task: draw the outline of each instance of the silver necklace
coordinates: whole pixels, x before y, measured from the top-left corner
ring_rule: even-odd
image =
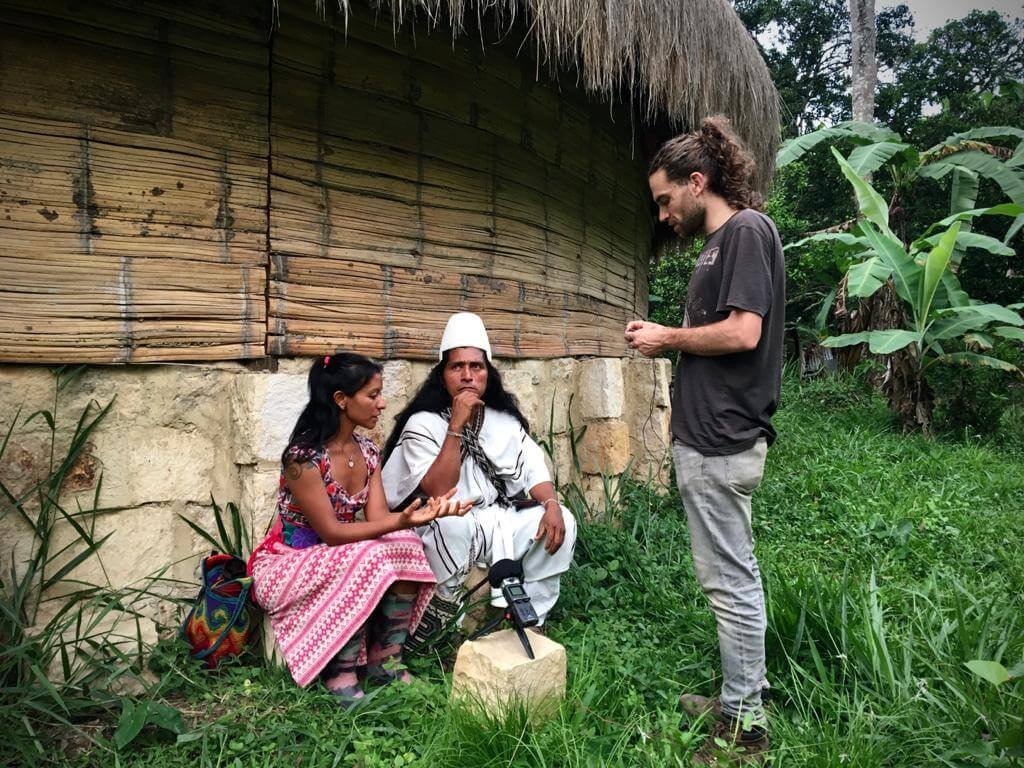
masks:
[[[341,450],[345,457],[348,468],[354,468],[355,462],[354,456],[350,454],[344,445],[340,445],[337,447]]]

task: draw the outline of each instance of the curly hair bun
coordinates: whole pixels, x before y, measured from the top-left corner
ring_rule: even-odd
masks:
[[[703,119],[699,133],[704,154],[712,161],[715,168],[713,189],[737,207],[760,209],[762,197],[751,188],[751,180],[756,166],[752,156],[734,131],[728,118],[722,115],[716,115]]]

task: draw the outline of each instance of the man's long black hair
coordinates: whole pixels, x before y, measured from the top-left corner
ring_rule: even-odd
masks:
[[[282,463],[287,463],[289,450],[296,447],[318,449],[339,431],[341,411],[334,399],[334,393],[340,391],[351,397],[366,385],[374,376],[382,372],[382,365],[364,356],[352,353],[340,352],[314,361],[308,376],[309,400],[298,419],[282,457]]]
[[[387,461],[395,447],[409,418],[415,413],[422,411],[428,411],[440,414],[452,405],[452,400],[444,385],[443,372],[449,358],[449,353],[447,349],[442,355],[441,361],[431,369],[425,381],[416,394],[396,418],[395,424],[386,442],[383,454],[383,461]],[[484,353],[484,358],[488,373],[487,386],[482,398],[486,406],[498,411],[513,415],[525,430],[529,434],[529,423],[520,411],[516,397],[504,388],[500,374]]]

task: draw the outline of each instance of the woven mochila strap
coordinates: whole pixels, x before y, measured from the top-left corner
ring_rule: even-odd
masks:
[[[464,462],[468,455],[485,474],[497,493],[497,502],[503,506],[510,506],[506,483],[500,476],[496,468],[485,453],[480,443],[480,431],[484,416],[482,408],[477,411],[476,416],[467,423],[461,433],[461,457]],[[452,409],[448,408],[441,413],[441,417],[450,422]]]

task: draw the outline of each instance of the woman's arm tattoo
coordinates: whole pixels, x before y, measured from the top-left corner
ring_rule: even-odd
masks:
[[[294,481],[300,478],[305,468],[317,469],[316,463],[307,460],[302,462],[293,462],[286,465],[284,469],[285,477],[287,481]]]

